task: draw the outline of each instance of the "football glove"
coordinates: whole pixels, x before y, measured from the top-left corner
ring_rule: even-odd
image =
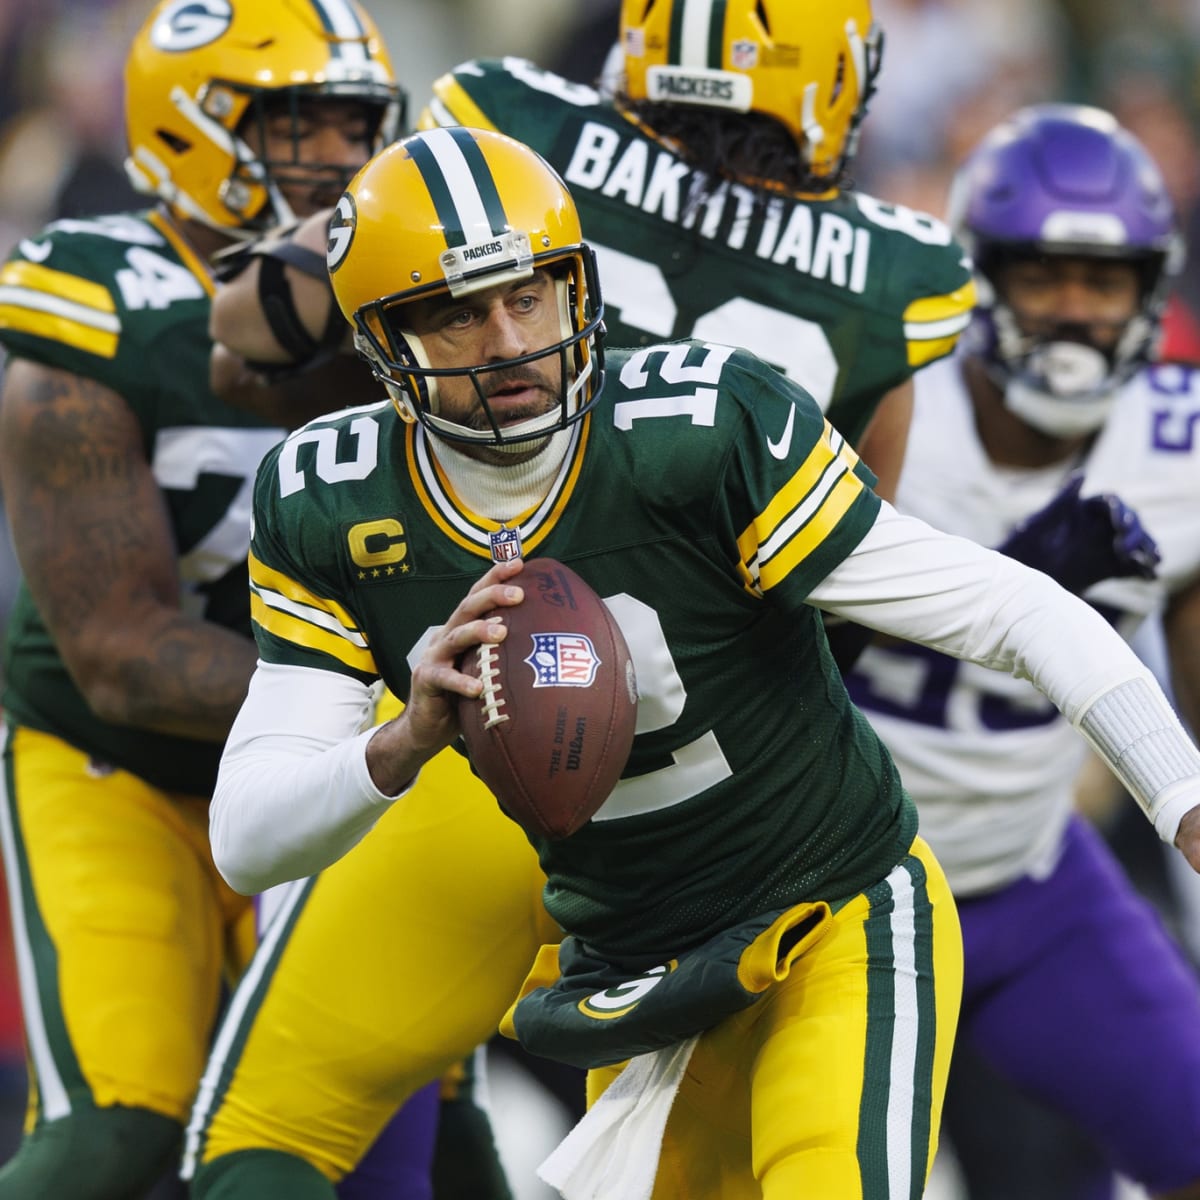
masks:
[[[1111,492],[1082,498],[1083,475],[1077,472],[1049,503],[1022,521],[996,550],[1049,575],[1077,596],[1104,579],[1132,577],[1154,579],[1160,556],[1156,543],[1142,525],[1136,512]]]

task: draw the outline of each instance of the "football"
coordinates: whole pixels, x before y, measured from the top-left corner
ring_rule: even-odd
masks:
[[[477,774],[495,795],[503,810],[532,836],[558,841],[578,831],[595,813],[615,786],[630,754],[637,716],[637,692],[633,663],[620,628],[598,594],[571,569],[551,558],[534,558],[510,582],[521,585],[525,593],[521,604],[499,610],[509,630],[503,643],[475,647],[460,659],[460,669],[483,680],[483,693],[477,698],[459,697],[459,714],[466,751]]]

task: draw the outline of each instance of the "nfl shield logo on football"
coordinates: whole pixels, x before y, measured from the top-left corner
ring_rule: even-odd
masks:
[[[492,559],[497,563],[510,561],[520,557],[522,550],[519,530],[503,527],[496,531],[489,533],[489,540]]]
[[[593,683],[601,662],[590,639],[583,634],[550,632],[532,635],[533,647],[531,654],[524,659],[533,669],[535,678],[534,687],[588,687]]]
[[[732,43],[730,50],[731,65],[737,69],[743,70],[752,68],[757,65],[759,48],[757,43],[749,40],[738,40]]]

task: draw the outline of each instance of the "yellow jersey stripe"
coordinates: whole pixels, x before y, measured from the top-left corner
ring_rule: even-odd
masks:
[[[937,340],[923,342],[909,341],[908,346],[908,362],[910,367],[918,368],[945,356],[953,351],[958,341],[959,333],[955,331],[953,335]]]
[[[18,296],[13,294],[13,289],[0,288],[0,327],[53,342],[103,358],[111,359],[116,356],[119,340],[119,321],[115,316],[109,319],[117,329],[98,328],[91,320],[83,321],[59,312],[45,311],[45,298],[38,293],[23,292]]]
[[[816,512],[800,531],[767,560],[760,563],[758,579],[760,589],[765,592],[785,578],[814,550],[821,545],[836,527],[864,487],[858,477],[849,472],[844,472]]]
[[[112,294],[102,284],[34,263],[16,260],[5,264],[0,271],[0,327],[61,344],[104,358],[112,359],[117,354],[121,325]]]
[[[343,625],[323,607],[315,607],[292,600],[276,591],[251,585],[252,594],[257,596],[270,608],[285,612],[298,619],[322,629],[335,636],[340,637],[358,649],[367,649],[367,642],[364,636],[355,629],[348,629]]]
[[[756,516],[750,525],[738,539],[738,548],[743,562],[750,563],[757,557],[760,546],[768,542],[778,526],[793,514],[817,484],[835,458],[835,454],[827,438],[822,438],[814,447],[796,472],[775,494],[764,510]]]
[[[357,636],[358,630],[357,622],[346,609],[334,601],[318,597],[291,578],[267,566],[252,553],[247,556],[251,585],[262,590],[274,592],[299,605],[332,616],[343,629]]]
[[[908,305],[903,315],[906,326],[910,324],[916,329],[926,325],[935,327],[942,322],[952,321],[970,315],[976,301],[976,291],[974,281],[969,281],[961,287],[950,293],[917,299]]]
[[[109,289],[102,284],[38,264],[19,260],[15,260],[5,264],[0,271],[0,286],[20,292],[44,293],[50,298],[67,303],[73,308],[92,310],[98,315],[115,316],[116,304]]]
[[[498,127],[473,100],[451,72],[436,80],[432,86],[436,100],[423,110],[417,124],[418,130],[427,130],[456,123],[465,126],[496,131]]]
[[[271,607],[257,594],[251,593],[251,620],[269,633],[294,645],[322,652],[365,674],[378,675],[378,670],[370,650],[353,647],[343,638],[319,628],[290,614]]]
[[[969,323],[976,298],[975,283],[970,281],[951,293],[916,300],[907,307],[903,316],[909,366],[916,368],[947,354],[954,346],[959,336]]]
[[[860,457],[853,447],[847,442],[843,436],[826,421],[825,426],[825,435],[830,441],[832,447],[837,454],[847,465],[852,471],[860,461]]]

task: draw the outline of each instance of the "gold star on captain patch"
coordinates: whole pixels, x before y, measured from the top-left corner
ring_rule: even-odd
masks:
[[[386,573],[389,577],[395,573],[395,567],[389,565],[387,568]]]
[[[380,572],[377,567],[371,571],[371,577],[376,579],[380,577]]]
[[[358,574],[358,579],[361,581],[365,581],[367,577],[365,571],[360,571]]]

